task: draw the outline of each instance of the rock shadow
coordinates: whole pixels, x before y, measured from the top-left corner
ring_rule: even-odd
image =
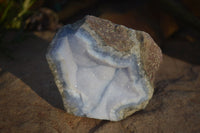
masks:
[[[14,50],[11,54],[11,57],[12,55],[14,59],[4,58],[1,57],[0,63],[0,67],[5,71],[7,71],[13,74],[24,82],[35,92],[41,97],[48,102],[48,103],[57,108],[64,109],[62,99],[57,87],[54,81],[54,78],[49,68],[45,55],[46,54],[49,43],[48,41],[40,38],[36,36],[31,33],[26,33],[26,38],[25,40],[20,42],[16,45]]]

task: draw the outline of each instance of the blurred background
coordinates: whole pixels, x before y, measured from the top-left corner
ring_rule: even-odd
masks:
[[[12,52],[15,48],[17,43],[25,39],[24,34],[25,32],[40,31],[51,31],[55,33],[62,26],[76,21],[82,18],[87,14],[96,16],[110,20],[118,24],[122,24],[133,29],[145,31],[149,33],[161,48],[163,52],[168,55],[185,61],[194,64],[200,64],[200,1],[196,0],[125,0],[121,1],[111,0],[0,0],[0,54],[9,58],[12,58]]]

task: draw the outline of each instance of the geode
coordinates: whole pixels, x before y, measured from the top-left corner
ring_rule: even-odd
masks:
[[[92,16],[87,16],[76,23],[67,25],[60,29],[51,43],[46,56],[47,60],[55,78],[55,81],[62,97],[64,106],[67,112],[71,113],[78,116],[86,116],[86,117],[116,121],[123,119],[141,109],[143,110],[153,95],[153,83],[156,72],[162,59],[162,54],[160,49],[153,40],[150,35],[142,31],[137,31],[124,26],[115,24],[107,20]]]

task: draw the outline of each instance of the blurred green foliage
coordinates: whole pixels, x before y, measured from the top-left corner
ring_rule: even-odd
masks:
[[[0,54],[2,54],[12,59],[13,58],[11,54],[12,53],[10,49],[9,50],[9,46],[14,44],[14,42],[21,40],[22,36],[21,36],[25,25],[25,21],[26,19],[31,13],[30,9],[36,0],[0,0]],[[6,36],[10,30],[17,30],[17,32],[15,36],[11,39],[11,38],[8,40],[5,39]]]
[[[1,0],[0,7],[0,28],[3,29],[19,29],[23,27],[23,23],[24,19],[30,12],[29,10],[30,8],[36,0]]]

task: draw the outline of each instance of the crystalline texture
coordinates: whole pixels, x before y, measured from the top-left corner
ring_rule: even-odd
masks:
[[[67,25],[60,29],[50,45],[47,55],[47,59],[50,67],[54,75],[56,83],[63,99],[64,106],[67,112],[71,113],[78,116],[83,116],[100,119],[105,119],[115,121],[123,119],[135,112],[145,107],[152,96],[153,92],[153,79],[161,61],[162,55],[159,48],[147,33],[127,28],[124,26],[114,24],[110,21],[91,16],[86,16],[85,18],[72,25]]]

